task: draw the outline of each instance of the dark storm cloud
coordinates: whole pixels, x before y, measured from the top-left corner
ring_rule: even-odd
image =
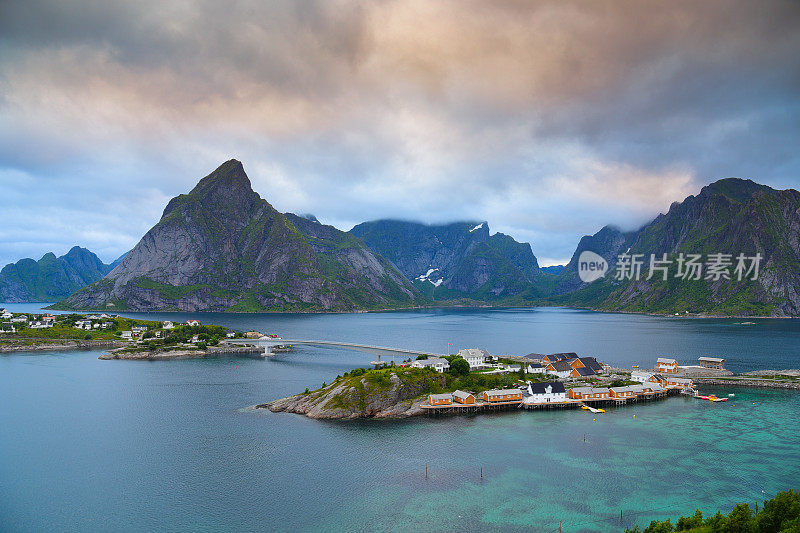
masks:
[[[158,217],[165,201],[232,156],[243,160],[257,190],[280,209],[316,213],[322,220],[346,226],[368,218],[388,216],[427,220],[487,219],[493,228],[533,242],[535,253],[549,261],[567,258],[581,235],[608,223],[636,226],[711,180],[736,175],[782,187],[797,186],[800,109],[800,4],[793,2],[473,2],[135,2],[0,2],[0,186],[5,193],[0,201],[0,262],[78,243],[104,252],[108,260],[132,245]],[[25,215],[36,212],[67,228],[57,236],[30,226]]]

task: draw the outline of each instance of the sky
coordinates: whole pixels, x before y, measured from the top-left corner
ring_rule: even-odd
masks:
[[[434,223],[458,220],[488,221],[490,229],[529,243],[542,265],[567,262],[581,237],[611,223],[632,230],[710,182],[727,177],[744,177],[781,189],[800,186],[800,3],[793,1],[495,1],[186,1],[0,0],[0,264],[53,251],[59,256],[75,245],[86,246],[108,262],[130,249],[159,218],[167,202],[232,157],[242,161],[256,191],[280,211],[315,214],[321,221],[346,230],[365,219],[394,218]]]

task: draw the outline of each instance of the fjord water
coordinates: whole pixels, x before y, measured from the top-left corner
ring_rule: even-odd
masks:
[[[743,501],[752,502],[799,484],[800,474],[800,393],[704,387],[703,391],[737,395],[724,405],[677,397],[593,415],[583,411],[510,412],[493,415],[397,421],[332,422],[311,420],[297,415],[247,410],[248,406],[312,388],[372,359],[364,353],[304,347],[266,360],[239,357],[151,362],[97,360],[97,350],[0,355],[0,530],[133,531],[161,529],[176,531],[298,531],[518,530],[555,531],[560,521],[564,531],[617,531],[628,525],[702,509],[709,512]],[[136,315],[153,319],[197,317],[204,322],[277,333],[289,338],[335,340],[442,352],[448,348],[480,346],[497,353],[576,351],[619,366],[645,365],[660,355],[671,355],[686,365],[701,355],[723,355],[733,370],[800,367],[800,324],[785,320],[687,320],[554,309],[523,310],[449,310],[343,315]]]

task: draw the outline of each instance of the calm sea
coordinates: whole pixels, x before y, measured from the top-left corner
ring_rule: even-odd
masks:
[[[358,352],[306,347],[265,360],[241,357],[153,362],[97,360],[97,350],[0,355],[0,531],[310,531],[482,531],[505,530],[562,531],[617,531],[629,525],[700,510],[728,509],[740,501],[755,502],[780,490],[800,487],[800,394],[730,388],[704,391],[737,395],[724,405],[678,398],[593,415],[583,411],[502,413],[497,415],[385,422],[323,422],[295,415],[248,411],[245,407],[312,388],[353,367],[366,364],[371,356]],[[724,356],[732,370],[800,367],[800,321],[780,320],[687,320],[554,309],[522,310],[449,310],[340,315],[295,315],[149,314],[136,316],[182,320],[191,316],[206,322],[300,338],[345,341],[443,352],[449,347],[483,347],[494,353],[576,351],[616,365],[650,365],[656,356],[671,355],[686,365],[702,355]],[[11,304],[13,311],[39,309]]]

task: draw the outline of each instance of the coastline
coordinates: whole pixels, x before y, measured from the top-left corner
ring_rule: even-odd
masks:
[[[129,343],[125,341],[107,340],[100,340],[46,339],[45,343],[43,338],[43,342],[36,342],[32,344],[17,343],[11,344],[0,344],[0,353],[11,353],[29,351],[52,351],[82,349],[109,348],[121,348],[128,347]]]
[[[505,305],[475,302],[474,303],[425,305],[386,308],[343,310],[310,310],[300,311],[278,310],[238,311],[214,310],[134,310],[126,309],[113,311],[117,313],[199,313],[242,314],[246,315],[261,314],[278,314],[301,315],[379,313],[424,310],[467,309],[486,310],[533,309],[538,308],[558,308],[609,314],[637,315],[679,319],[756,319],[760,320],[773,319],[800,319],[800,316],[744,315],[722,315],[698,313],[683,314],[677,315],[665,313],[637,311],[615,310],[539,302],[533,302],[529,304],[518,303]],[[42,309],[78,313],[108,312],[108,309],[66,309],[57,307],[53,304]]]
[[[462,406],[444,411],[427,407],[427,394],[409,396],[398,391],[398,382],[394,382],[388,394],[384,391],[362,391],[357,409],[350,401],[342,401],[340,396],[348,394],[347,386],[332,384],[324,389],[299,394],[248,407],[248,409],[266,409],[274,413],[281,412],[299,414],[314,419],[343,419],[347,420],[360,419],[403,419],[418,416],[453,415],[474,414],[479,411]],[[738,376],[691,377],[695,384],[704,385],[783,390],[800,391],[800,381],[759,378],[745,375]],[[581,402],[566,402],[545,406],[549,408],[577,408]],[[498,409],[495,405],[488,413],[521,407],[521,404],[502,406],[506,409]],[[666,398],[666,395],[660,398],[645,399],[640,401],[652,401]],[[362,385],[368,388],[368,382],[361,380]],[[631,405],[626,403],[615,407],[625,407]]]
[[[695,383],[703,385],[724,386],[731,386],[747,388],[773,389],[784,390],[795,390],[800,391],[800,382],[785,381],[779,380],[760,379],[749,377],[740,377],[737,376],[729,378],[704,377],[694,378]]]
[[[233,346],[224,344],[217,346],[210,346],[203,350],[183,348],[177,349],[159,349],[155,350],[143,349],[139,349],[131,351],[129,346],[123,347],[100,355],[97,359],[106,360],[160,360],[183,359],[211,357],[226,354],[263,354],[263,348],[255,346]]]

